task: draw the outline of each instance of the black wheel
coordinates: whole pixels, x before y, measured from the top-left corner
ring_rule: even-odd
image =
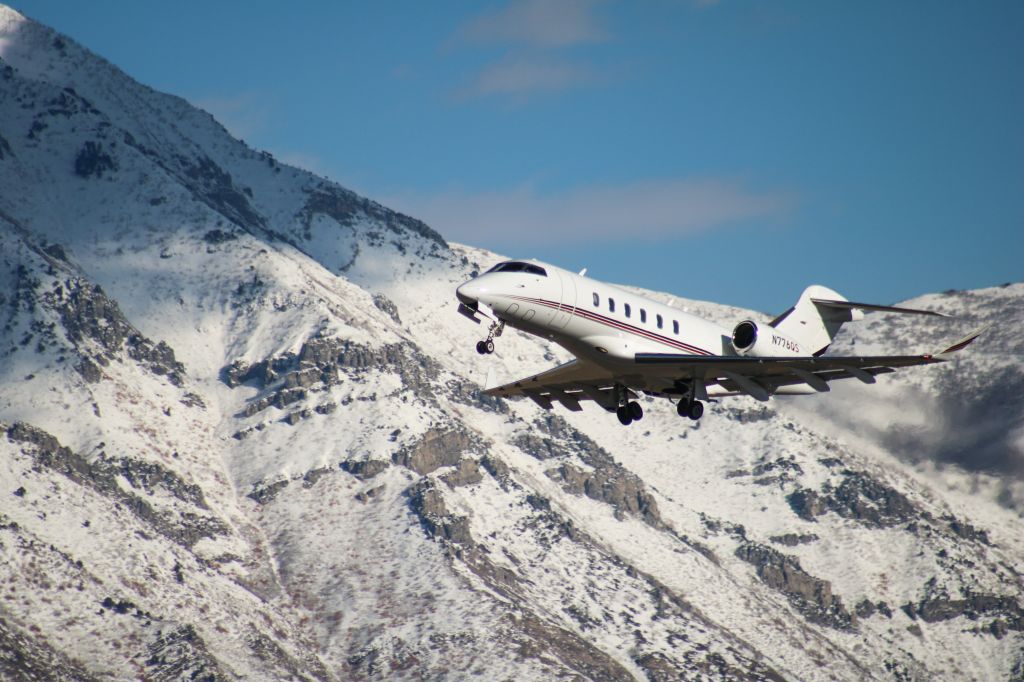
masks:
[[[690,404],[685,400],[681,400],[676,404],[677,414],[681,417],[689,417],[689,410]]]
[[[702,416],[704,412],[704,408],[703,404],[699,401],[694,401],[689,407],[688,415],[690,419],[695,420],[699,420]]]
[[[486,354],[487,352],[486,342],[480,340],[476,345],[476,349],[479,354]]]
[[[616,411],[617,417],[621,424],[625,426],[630,424],[633,420],[629,407],[624,405],[619,407]]]
[[[638,421],[642,419],[644,413],[642,408],[640,404],[635,401],[631,401],[628,405],[631,417],[633,421]]]
[[[485,346],[485,351],[489,354],[493,353],[495,348],[493,340],[488,340],[484,342]]]

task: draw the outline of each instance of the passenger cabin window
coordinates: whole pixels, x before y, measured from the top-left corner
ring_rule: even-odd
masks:
[[[680,334],[679,333],[679,324],[677,320],[673,320],[673,333],[676,335]]]
[[[593,294],[593,303],[594,307],[599,307],[600,305],[600,300],[599,296],[596,292],[594,293]]]
[[[641,323],[646,323],[646,313],[645,309],[640,309],[639,314],[640,312],[640,319]]]
[[[662,315],[658,314],[656,316],[656,325],[659,330],[663,327],[663,319]]]
[[[626,303],[624,303],[624,314],[628,319],[631,315],[631,308],[630,304]]]
[[[503,272],[507,273],[520,272],[547,277],[546,269],[534,264],[514,261],[499,263],[499,264],[491,268],[487,273],[496,272]]]
[[[614,313],[615,311],[615,303],[614,299],[610,298],[608,299],[609,311]]]

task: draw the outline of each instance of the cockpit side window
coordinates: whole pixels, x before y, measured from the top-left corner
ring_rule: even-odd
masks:
[[[486,272],[503,272],[507,273],[520,272],[547,277],[546,269],[534,264],[515,261],[508,261],[496,265]]]

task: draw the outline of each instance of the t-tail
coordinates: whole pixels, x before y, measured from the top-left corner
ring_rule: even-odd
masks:
[[[937,316],[945,316],[938,312],[901,307],[851,302],[833,290],[820,285],[812,285],[807,287],[795,305],[771,322],[770,326],[785,336],[797,342],[813,356],[819,356],[825,353],[844,323],[862,319],[864,311],[876,311]]]

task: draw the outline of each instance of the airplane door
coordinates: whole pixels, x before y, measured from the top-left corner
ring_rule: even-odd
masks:
[[[567,325],[576,307],[576,288],[574,279],[571,275],[556,271],[561,289],[560,303],[562,308],[553,315],[550,326],[555,329],[562,329]]]

